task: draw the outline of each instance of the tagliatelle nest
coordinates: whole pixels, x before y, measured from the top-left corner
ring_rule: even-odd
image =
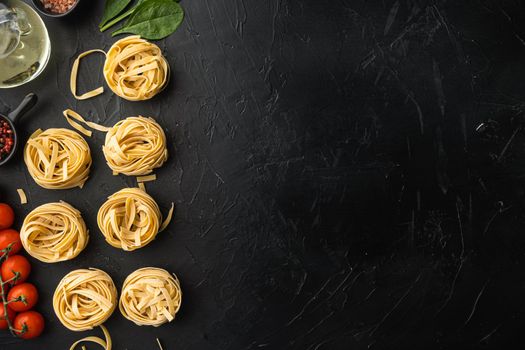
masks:
[[[181,306],[182,298],[182,293],[179,280],[175,277],[165,270],[153,267],[145,267],[137,270],[130,274],[124,282],[119,303],[119,308],[123,316],[140,326],[148,325],[157,327],[167,322],[171,322],[175,317]]]
[[[107,242],[114,247],[128,251],[132,251],[145,246],[155,239],[157,233],[163,230],[170,222],[173,211],[173,204],[165,221],[162,223],[162,216],[159,207],[153,198],[141,189],[137,188],[125,188],[110,196],[106,202],[100,207],[97,217],[97,223]]]
[[[80,212],[66,202],[59,202],[45,204],[38,207],[29,213],[24,220],[20,233],[21,242],[27,252],[33,257],[43,262],[52,263],[73,259],[86,247],[89,239],[88,231]]]
[[[136,117],[130,117],[118,122],[112,127],[108,129],[103,148],[103,152],[108,165],[116,174],[121,173],[130,176],[137,176],[150,174],[153,170],[162,166],[168,157],[165,134],[161,127],[154,119],[138,116]]]
[[[102,94],[105,89],[101,86],[82,94],[77,94],[77,77],[81,58],[94,53],[103,53],[106,57],[103,69],[103,74],[107,84],[114,93],[123,98],[130,101],[140,101],[149,99],[153,97],[165,88],[168,82],[170,70],[169,65],[158,46],[141,38],[137,35],[132,35],[119,40],[113,44],[107,53],[100,49],[94,49],[83,52],[74,61],[71,72],[70,81],[70,89],[74,97],[80,100],[84,100]]]
[[[31,135],[24,148],[24,161],[27,167],[29,173],[37,184],[46,189],[68,189],[76,187],[82,187],[87,180],[92,162],[90,150],[89,146],[82,136],[76,132],[68,129],[57,128],[54,128],[43,131],[39,129]]]
[[[160,125],[152,118],[148,118],[140,116],[129,117],[116,123],[113,127],[106,127],[93,122],[86,121],[83,117],[73,110],[67,109],[63,113],[69,124],[77,130],[90,137],[93,133],[79,123],[83,123],[89,127],[99,131],[106,132],[105,144],[103,147],[103,152],[108,165],[113,171],[113,175],[124,174],[130,176],[141,176],[150,174],[155,169],[161,167],[168,158],[168,154],[165,134]]]
[[[106,54],[106,59],[103,70],[106,81],[111,90],[120,97],[132,101],[148,100],[164,89],[168,81],[169,75],[169,66],[160,49],[157,45],[140,38],[140,36],[129,36],[114,43]]]
[[[71,271],[62,279],[57,287],[53,296],[53,307],[56,315],[64,326],[73,331],[82,331],[89,330],[104,323],[110,316],[116,307],[117,299],[117,291],[113,281],[107,273],[98,269],[91,268]]]

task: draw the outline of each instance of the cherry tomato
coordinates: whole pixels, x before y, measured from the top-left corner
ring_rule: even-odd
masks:
[[[0,203],[0,229],[5,229],[11,227],[14,221],[14,213],[12,209],[9,205],[4,203]]]
[[[4,282],[13,278],[18,271],[19,277],[13,282],[12,280],[9,284],[14,285],[20,284],[26,281],[30,273],[31,269],[30,263],[24,256],[18,255],[14,255],[8,257],[2,264],[0,269],[1,277]]]
[[[3,304],[0,303],[0,329],[6,329],[8,328],[8,324],[5,317],[4,307]],[[13,321],[16,315],[16,312],[12,310],[8,307],[7,310],[7,314],[10,320]]]
[[[14,320],[13,327],[17,330],[17,334],[20,338],[27,339],[31,339],[39,336],[43,332],[45,322],[43,316],[39,312],[33,311],[26,311],[17,315]]]
[[[39,295],[37,290],[35,286],[30,283],[22,283],[15,286],[9,291],[7,299],[9,300],[8,308],[18,312],[21,312],[29,310],[34,307],[38,300]],[[13,302],[17,298],[22,300]]]
[[[21,250],[22,246],[19,233],[13,229],[5,229],[0,231],[0,250],[7,248],[11,243],[11,249],[9,253],[10,256],[16,254]]]

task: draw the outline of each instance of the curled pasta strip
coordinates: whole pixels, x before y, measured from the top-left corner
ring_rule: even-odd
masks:
[[[20,198],[20,203],[23,204],[27,204],[27,197],[24,190],[20,188],[16,190]]]
[[[107,84],[114,93],[123,98],[132,101],[148,100],[164,89],[167,83],[169,76],[169,66],[160,49],[158,46],[143,39],[138,36],[128,36],[114,43],[106,54],[107,57],[104,65],[103,72]]]
[[[92,329],[100,325],[108,319],[116,307],[117,301],[117,291],[113,281],[109,275],[103,271],[98,269],[91,268],[71,271],[62,279],[57,287],[53,296],[53,307],[56,315],[64,326],[73,331],[83,331]]]
[[[80,212],[69,204],[65,202],[43,204],[29,213],[24,220],[20,234],[22,244],[27,252],[33,257],[43,262],[52,263],[73,259],[86,247],[89,239],[88,231]]]
[[[110,196],[106,202],[101,207],[98,212],[97,219],[97,223],[107,242],[114,247],[128,251],[132,251],[145,246],[155,239],[157,233],[165,228],[171,219],[173,209],[173,205],[164,223],[162,223],[162,216],[159,207],[153,198],[141,189],[137,188],[125,188]]]
[[[102,347],[106,350],[111,350],[112,348],[112,340],[110,335],[109,332],[104,325],[102,325],[98,326],[102,329],[105,339],[103,339],[97,336],[89,336],[78,340],[72,344],[69,350],[75,350],[79,344],[83,343],[88,342],[94,343]],[[86,350],[85,346],[82,345],[82,350]]]
[[[116,174],[121,173],[130,176],[146,175],[151,173],[154,169],[162,166],[168,157],[165,134],[161,127],[154,119],[139,116],[135,117],[129,117],[117,123],[107,131],[103,152],[108,165]]]
[[[24,153],[24,161],[30,174],[36,183],[42,187],[48,189],[68,189],[76,187],[82,187],[87,180],[92,162],[91,155],[89,147],[84,138],[74,131],[67,129],[57,128],[53,128],[43,131],[39,129],[31,135],[25,146]]]
[[[70,87],[71,91],[75,98],[79,100],[84,100],[101,94],[105,91],[103,87],[99,87],[93,90],[87,92],[81,95],[77,95],[77,88],[76,83],[80,61],[84,57],[93,53],[97,52],[101,53],[105,55],[105,51],[98,49],[93,49],[95,50],[90,50],[82,53],[76,58],[73,64],[70,80]]]
[[[167,322],[171,322],[175,317],[181,306],[182,298],[182,293],[179,280],[175,277],[165,270],[153,267],[145,267],[137,270],[130,274],[124,282],[121,295],[119,302],[119,308],[123,316],[140,326],[146,325],[157,327]]]

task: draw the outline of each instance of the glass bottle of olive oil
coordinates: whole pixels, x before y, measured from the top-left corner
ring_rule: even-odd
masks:
[[[39,15],[27,4],[20,0],[0,0],[0,88],[9,88],[18,86],[30,81],[37,77],[43,70],[48,62],[50,54],[50,42],[46,27]]]

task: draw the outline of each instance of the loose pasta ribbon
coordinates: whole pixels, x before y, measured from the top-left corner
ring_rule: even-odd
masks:
[[[102,325],[98,326],[102,329],[104,336],[105,340],[97,336],[89,336],[78,340],[72,344],[69,350],[75,350],[79,344],[83,343],[88,342],[94,343],[104,348],[104,350],[112,350],[112,340],[110,335],[109,332],[104,325]],[[82,346],[82,350],[86,350],[85,346],[83,344]]]

